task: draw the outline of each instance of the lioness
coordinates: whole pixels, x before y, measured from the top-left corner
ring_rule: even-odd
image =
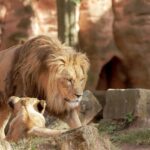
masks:
[[[6,136],[6,140],[11,141],[17,142],[19,140],[25,137],[32,136],[53,136],[61,134],[65,130],[53,130],[46,128],[45,127],[45,119],[43,115],[45,109],[46,103],[45,101],[34,98],[25,97],[21,98],[13,96],[9,99],[8,103],[11,110],[11,113],[13,117],[12,121],[10,123],[9,129],[7,134]]]
[[[30,97],[36,97],[40,99],[45,99],[47,104],[47,110],[49,114],[54,115],[67,122],[71,128],[82,126],[78,116],[77,109],[81,100],[84,88],[86,83],[87,77],[87,73],[89,69],[89,61],[86,55],[80,52],[75,51],[74,49],[63,44],[61,44],[59,40],[46,36],[39,36],[29,40],[22,45],[16,46],[0,52],[0,109],[0,131],[1,137],[4,137],[4,128],[6,124],[9,117],[9,111],[7,103],[7,99],[12,95],[21,97],[25,96]]]

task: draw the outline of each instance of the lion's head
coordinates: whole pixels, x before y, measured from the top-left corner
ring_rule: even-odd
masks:
[[[16,53],[17,59],[16,63],[12,73],[13,75],[11,83],[17,84],[15,91],[20,91],[21,88],[23,92],[24,90],[25,95],[33,97],[37,97],[42,99],[46,99],[47,103],[47,107],[50,112],[57,114],[76,108],[79,104],[80,101],[83,94],[83,90],[84,90],[87,78],[87,74],[89,67],[89,61],[86,55],[80,52],[75,51],[73,48],[66,46],[62,44],[58,40],[45,36],[39,36],[28,41],[18,49]],[[22,85],[22,86],[17,85],[19,84]]]
[[[64,51],[63,54],[56,54],[55,59],[57,60],[52,60],[52,64],[50,64],[50,69],[52,65],[52,69],[56,71],[53,71],[51,76],[49,79],[48,89],[49,91],[47,92],[48,96],[48,99],[53,97],[53,100],[49,100],[48,102],[48,106],[51,107],[53,107],[56,103],[56,107],[61,108],[71,109],[76,107],[78,106],[83,94],[83,90],[84,90],[87,78],[88,64],[87,56],[81,53],[72,51],[72,53],[68,53]],[[51,70],[50,73],[51,75]]]

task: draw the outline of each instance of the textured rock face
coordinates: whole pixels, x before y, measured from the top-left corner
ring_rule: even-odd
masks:
[[[87,90],[87,91],[84,92],[82,100],[80,106],[80,115],[79,113],[80,119],[83,125],[85,125],[89,123],[91,121],[92,121],[95,116],[102,110],[102,106],[101,105],[94,95],[91,93],[93,92],[91,92]]]
[[[126,60],[126,64],[129,80],[129,86],[134,87],[140,87],[149,88],[150,86],[150,82],[146,82],[150,80],[150,70],[149,66],[150,62],[149,55],[150,57],[150,40],[149,36],[150,32],[150,1],[146,0],[113,0],[113,6],[115,19],[114,22],[114,33],[115,41],[122,54],[123,54]]]
[[[112,1],[110,0],[94,0],[96,1],[88,0],[83,0],[81,4],[80,19],[80,23],[79,21],[80,27],[80,45],[82,49],[86,51],[90,59],[91,66],[91,70],[89,74],[89,78],[88,87],[92,89],[97,87],[97,86],[99,79],[99,75],[102,70],[103,66],[106,64],[115,56],[119,59],[121,59],[121,56],[115,45],[113,37],[113,31],[112,27],[114,18],[112,8]],[[102,86],[105,89],[107,89],[107,85],[106,87]]]
[[[142,88],[150,88],[150,82],[146,82],[150,80],[150,70],[149,66],[150,62],[149,55],[150,57],[150,38],[149,40],[150,28],[149,29],[150,21],[149,19],[150,15],[150,2],[147,0],[106,0],[102,1],[100,0],[92,1],[83,1],[83,4],[87,4],[83,10],[81,8],[80,27],[80,36],[83,48],[88,52],[91,62],[91,70],[90,75],[89,84],[91,88],[103,89],[114,88],[133,88],[137,87]],[[113,57],[116,55],[117,61]],[[117,55],[121,53],[121,57]]]
[[[57,27],[56,23],[57,23],[56,11],[55,0],[32,1],[27,1],[13,0],[13,2],[10,0],[0,0],[0,49],[2,50],[26,40],[31,36],[35,36],[35,35],[51,33],[52,37],[57,35]]]
[[[115,90],[111,89],[106,92],[106,103],[104,108],[103,117],[105,119],[121,119],[125,118],[128,114],[132,114],[134,116],[132,117],[137,117],[145,123],[148,123],[149,125],[150,111],[150,103],[149,105],[150,90],[142,89],[121,89]]]
[[[65,150],[117,150],[112,144],[109,139],[109,138],[104,136],[100,136],[97,129],[95,127],[89,126],[85,126],[65,133],[58,138],[56,140],[58,145],[58,149]]]
[[[150,30],[149,26],[150,22],[150,4],[149,0],[82,0],[81,4],[79,26],[80,24],[80,30],[79,34],[80,40],[80,46],[89,56],[91,64],[91,69],[89,73],[88,88],[89,89],[105,90],[109,88],[133,88],[137,87],[142,88],[150,88],[150,67],[150,40],[149,38]],[[28,1],[12,0],[0,0],[0,48],[1,50],[9,47],[15,44],[25,40],[31,36],[39,34],[49,34],[57,37],[57,23],[56,0]]]

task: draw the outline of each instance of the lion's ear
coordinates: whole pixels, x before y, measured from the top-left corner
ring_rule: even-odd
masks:
[[[8,104],[11,109],[14,109],[15,103],[17,103],[20,99],[20,98],[15,96],[11,96],[8,101]]]
[[[46,106],[46,104],[45,100],[40,100],[37,105],[37,108],[39,112],[43,114],[45,110]]]

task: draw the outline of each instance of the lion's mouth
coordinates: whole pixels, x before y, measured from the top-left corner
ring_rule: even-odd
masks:
[[[81,100],[80,99],[70,100],[66,98],[64,100],[66,101],[69,107],[73,108],[78,107]]]
[[[66,98],[64,100],[69,103],[79,103],[79,100],[78,99],[74,100],[70,100]]]

